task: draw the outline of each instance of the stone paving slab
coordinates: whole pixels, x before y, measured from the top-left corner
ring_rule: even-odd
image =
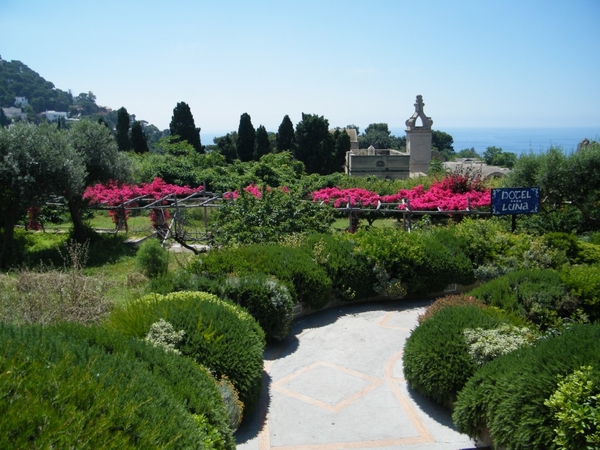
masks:
[[[417,319],[429,302],[390,302],[353,305],[335,308],[298,319],[290,337],[281,343],[268,346],[265,356],[265,366],[260,406],[244,423],[236,435],[238,450],[322,450],[355,449],[465,450],[476,448],[475,442],[455,430],[448,411],[410,390],[403,377],[402,364],[402,352],[406,338],[417,324]]]

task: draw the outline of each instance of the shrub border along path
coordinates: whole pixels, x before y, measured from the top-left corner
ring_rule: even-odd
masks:
[[[265,369],[259,410],[236,432],[237,448],[243,450],[330,450],[346,448],[412,448],[440,450],[475,447],[474,442],[455,431],[448,411],[408,389],[402,373],[402,354],[404,343],[430,301],[404,302],[379,302],[336,307],[298,319],[289,338],[280,343],[268,346],[265,356]]]

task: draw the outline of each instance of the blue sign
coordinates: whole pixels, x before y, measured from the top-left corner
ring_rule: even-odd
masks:
[[[540,198],[540,187],[531,187],[529,188],[504,188],[492,189],[492,215],[521,214],[531,214],[539,212]]]

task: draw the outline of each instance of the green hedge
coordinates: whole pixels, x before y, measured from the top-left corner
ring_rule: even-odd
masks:
[[[494,306],[517,314],[544,329],[557,326],[561,324],[562,319],[570,317],[575,313],[580,304],[579,300],[571,294],[563,282],[559,273],[552,270],[544,270],[537,269],[512,272],[489,282],[473,290],[469,294],[488,305]]]
[[[230,274],[241,275],[258,272],[274,276],[288,287],[295,301],[300,302],[305,302],[314,309],[322,308],[330,302],[332,297],[332,283],[325,270],[321,267],[304,250],[273,244],[265,245],[251,245],[234,248],[228,248],[216,249],[202,255],[190,265],[189,270],[194,274],[223,279]]]
[[[477,365],[470,355],[464,336],[464,330],[470,328],[479,328],[490,329],[495,328],[508,321],[501,315],[476,306],[450,306],[440,310],[417,327],[406,341],[403,358],[405,378],[412,388],[440,404],[448,405],[452,403],[469,378],[476,372]]]
[[[130,358],[134,359],[156,378],[191,414],[204,416],[212,427],[216,428],[226,444],[227,448],[235,448],[235,444],[228,425],[228,419],[224,404],[220,394],[217,382],[207,369],[188,358],[183,357],[140,339],[126,336],[119,332],[109,330],[99,327],[86,327],[75,324],[64,323],[51,328],[52,333],[62,335],[65,339],[83,342],[90,346],[99,348],[109,353],[126,355]]]
[[[288,289],[274,278],[263,274],[257,273],[239,277],[235,276],[228,277],[222,287],[221,291],[222,297],[242,306],[258,321],[265,333],[267,340],[281,340],[287,337],[291,329],[294,303]]]
[[[526,346],[484,365],[468,382],[457,398],[453,415],[453,419],[459,431],[473,437],[480,435],[484,429],[488,429],[496,445],[514,449],[526,449],[537,448],[552,449],[557,448],[553,441],[555,437],[554,429],[558,424],[551,409],[543,403],[557,390],[560,378],[570,374],[581,367],[591,365],[597,370],[600,366],[600,323],[595,324],[577,325],[557,336],[540,340],[533,347]]]
[[[175,330],[184,330],[185,334],[178,348],[182,355],[189,356],[206,367],[218,378],[224,375],[231,381],[240,394],[240,400],[244,403],[246,412],[251,411],[258,399],[261,387],[264,348],[265,344],[264,332],[254,318],[241,307],[221,300],[211,294],[199,292],[180,292],[166,295],[149,295],[139,300],[130,302],[112,312],[106,323],[107,328],[117,330],[127,335],[142,338],[146,336],[152,324],[162,318],[172,324]]]
[[[17,328],[0,324],[0,391],[0,448],[167,448],[196,449],[210,448],[207,444],[210,439],[206,430],[198,426],[194,417],[176,397],[171,389],[149,370],[147,365],[125,353],[109,353],[103,348],[91,345],[84,340],[73,339],[60,332],[35,326]]]

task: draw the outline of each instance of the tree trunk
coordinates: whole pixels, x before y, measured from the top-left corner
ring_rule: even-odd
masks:
[[[73,226],[73,237],[77,242],[81,243],[85,243],[88,237],[87,229],[83,222],[81,215],[81,210],[83,201],[80,196],[76,196],[69,199],[68,205]]]
[[[2,244],[0,248],[0,268],[4,269],[8,267],[9,263],[14,257],[13,253],[14,231],[16,223],[17,212],[14,208],[5,212],[4,217]]]

